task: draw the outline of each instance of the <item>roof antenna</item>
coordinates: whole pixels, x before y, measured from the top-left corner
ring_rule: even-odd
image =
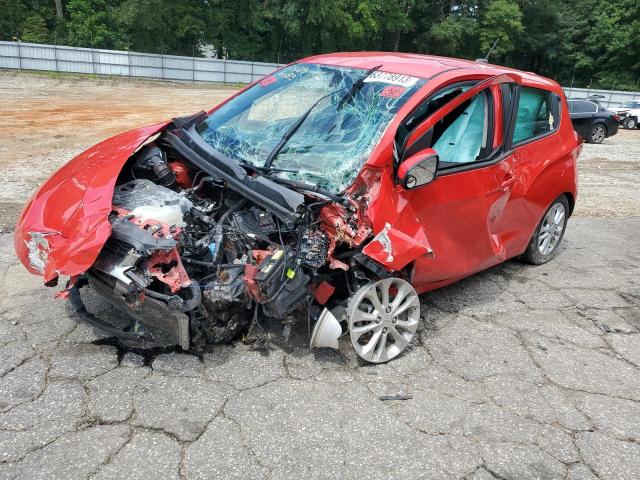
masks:
[[[499,41],[499,36],[494,42],[492,46],[487,54],[484,58],[480,58],[476,59],[477,62],[486,63],[488,63],[489,59],[489,57],[495,48]]]

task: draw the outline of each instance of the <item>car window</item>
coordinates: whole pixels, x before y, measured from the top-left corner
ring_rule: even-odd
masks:
[[[403,146],[411,131],[425,119],[447,103],[459,95],[465,92],[477,83],[477,81],[468,81],[466,82],[461,82],[448,86],[437,92],[421,103],[401,124],[398,129],[394,146],[394,158],[397,163],[398,160],[397,155],[397,151]]]
[[[521,87],[516,118],[512,140],[514,144],[523,142],[554,130],[557,126],[557,115],[554,115],[553,100],[553,95],[550,91],[527,87]]]
[[[569,103],[569,109],[570,113],[592,113],[597,112],[598,106],[592,102],[586,101],[574,100]]]
[[[351,184],[399,110],[426,82],[421,78],[379,71],[358,83],[367,70],[355,68],[313,64],[294,64],[277,71],[252,86],[213,111],[196,128],[197,132],[211,148],[237,162],[260,168],[298,120],[303,120],[285,140],[272,166],[279,170],[277,176],[284,179],[307,183],[339,193]]]
[[[481,149],[486,143],[487,96],[481,93],[472,98],[468,105],[461,114],[455,117],[452,122],[441,134],[433,144],[433,149],[438,153],[440,161],[444,163],[468,163],[476,161],[479,157]]]
[[[489,104],[487,91],[483,91],[462,104],[447,115],[406,150],[404,159],[423,148],[433,148],[438,154],[440,162],[440,168],[444,168],[482,160],[482,153],[487,144],[489,119]]]

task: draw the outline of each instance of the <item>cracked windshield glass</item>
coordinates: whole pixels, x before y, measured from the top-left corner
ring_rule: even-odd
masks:
[[[197,131],[209,145],[219,152],[241,163],[262,167],[269,156],[292,126],[310,110],[308,116],[285,143],[271,163],[272,174],[287,179],[317,185],[339,194],[350,185],[399,108],[424,84],[424,80],[410,76],[374,71],[359,85],[357,81],[368,74],[367,70],[310,64],[297,64],[282,69],[261,81],[211,114],[198,126]]]

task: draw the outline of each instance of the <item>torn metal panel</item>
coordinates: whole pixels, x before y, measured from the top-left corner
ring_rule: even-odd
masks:
[[[43,275],[46,284],[60,275],[71,276],[80,274],[88,270],[95,261],[101,248],[110,236],[111,228],[108,218],[112,208],[111,199],[118,176],[123,166],[136,148],[152,135],[160,130],[166,124],[159,124],[129,132],[113,137],[83,152],[61,168],[40,187],[22,213],[16,225],[14,244],[18,257],[29,258],[29,248],[25,242],[29,240],[31,233],[40,232],[46,235],[49,248],[48,257],[39,259],[44,263],[44,268],[39,270],[27,261],[25,266],[33,272]],[[36,264],[39,268],[43,265],[39,260]]]
[[[390,270],[400,270],[417,258],[427,254],[432,256],[433,252],[422,228],[416,228],[409,234],[387,223],[383,229],[363,248],[363,253],[386,267]]]

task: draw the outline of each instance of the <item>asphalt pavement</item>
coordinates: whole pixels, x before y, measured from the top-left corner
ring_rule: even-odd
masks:
[[[76,323],[64,300],[53,300],[53,289],[42,287],[40,278],[28,274],[13,254],[11,235],[0,235],[0,453],[0,478],[49,479],[123,478],[379,479],[638,479],[640,467],[640,217],[611,219],[571,218],[560,255],[550,263],[536,268],[513,260],[446,288],[422,296],[422,321],[418,341],[397,360],[378,366],[361,363],[344,337],[339,351],[309,351],[306,322],[297,323],[287,343],[279,329],[266,326],[257,344],[222,346],[200,357],[165,349],[141,354],[123,349],[88,326]]]

